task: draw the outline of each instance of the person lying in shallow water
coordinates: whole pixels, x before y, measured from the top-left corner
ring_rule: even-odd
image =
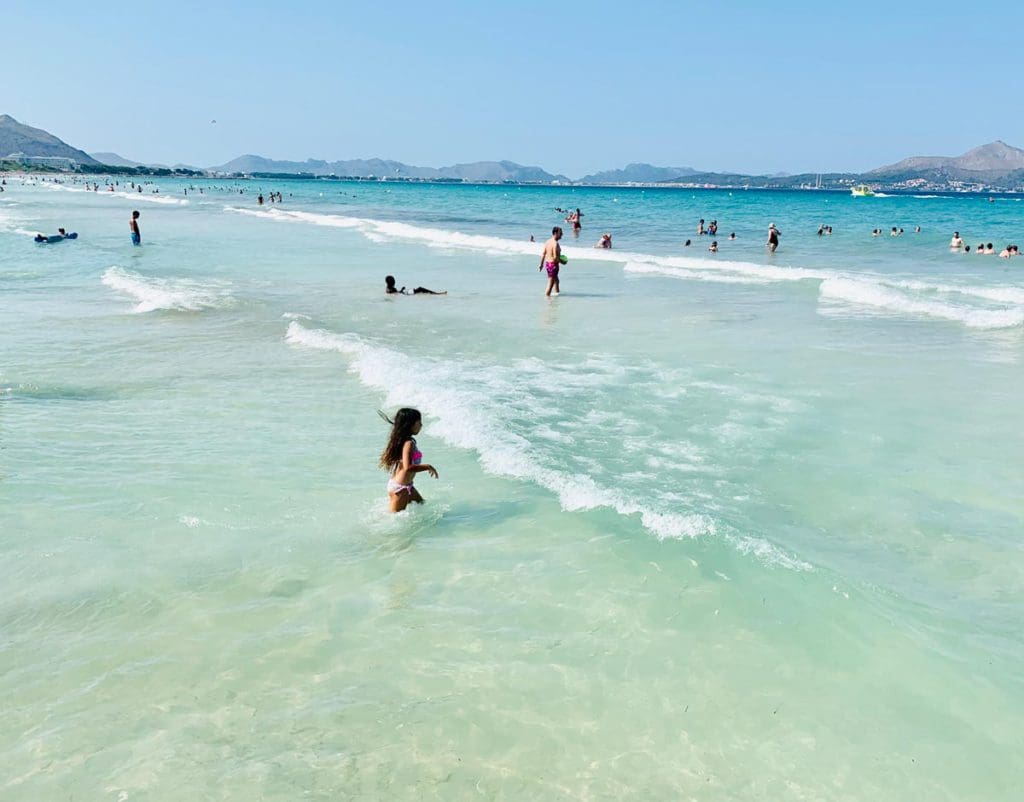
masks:
[[[386,287],[385,294],[421,294],[446,295],[448,291],[434,291],[424,287],[417,287],[409,292],[404,286],[400,289],[396,288],[396,279],[389,275],[385,277]]]

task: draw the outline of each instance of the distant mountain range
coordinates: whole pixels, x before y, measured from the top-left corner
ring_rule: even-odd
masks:
[[[243,155],[225,164],[209,168],[212,172],[233,173],[275,173],[347,176],[354,177],[399,178],[429,180],[445,179],[450,180],[496,182],[506,181],[532,183],[571,182],[564,176],[553,175],[538,167],[523,166],[510,161],[488,162],[479,162],[436,168],[414,166],[395,161],[378,159],[336,161],[332,162],[310,159],[303,162],[274,160],[255,155]]]
[[[998,140],[955,157],[914,157],[861,174],[849,173],[755,176],[741,174],[701,172],[691,167],[661,167],[635,162],[623,168],[597,172],[576,181],[535,166],[525,166],[509,161],[482,161],[437,168],[416,166],[382,158],[332,161],[309,159],[302,161],[275,160],[256,155],[244,155],[218,166],[206,168],[206,172],[233,174],[298,175],[479,182],[612,184],[672,184],[732,186],[842,188],[861,181],[893,187],[965,188],[1024,188],[1024,151]],[[106,165],[120,169],[199,170],[179,163],[172,168],[132,161],[112,152],[89,154],[74,148],[48,132],[22,124],[8,115],[0,115],[0,159],[17,152],[28,156],[56,156],[70,158],[90,169]]]
[[[0,159],[18,153],[28,156],[59,157],[74,159],[78,164],[93,166],[100,163],[86,153],[71,146],[46,131],[22,124],[6,113],[0,116]]]
[[[143,163],[130,160],[112,152],[97,152],[89,155],[102,165],[117,167],[142,168],[171,169],[179,169],[195,171],[202,171],[202,168],[180,163],[176,164],[172,167],[158,163]]]

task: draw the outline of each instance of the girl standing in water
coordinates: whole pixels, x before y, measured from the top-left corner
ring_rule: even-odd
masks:
[[[382,412],[378,412],[392,427],[388,442],[381,455],[379,465],[391,473],[387,485],[390,512],[399,512],[405,509],[410,501],[423,504],[424,500],[412,484],[416,473],[426,471],[434,478],[438,478],[438,473],[432,465],[422,463],[422,453],[418,450],[414,436],[422,430],[421,414],[418,410],[410,408],[400,408],[393,420]]]

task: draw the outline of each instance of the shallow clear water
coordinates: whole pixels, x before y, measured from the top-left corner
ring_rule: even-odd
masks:
[[[1024,239],[1024,207],[1014,198],[851,198],[830,193],[430,186],[319,182],[202,182],[203,194],[165,180],[159,194],[95,193],[9,181],[0,201],[0,606],[0,799],[235,799],[1014,799],[1023,779],[1022,605],[1024,261],[948,252],[951,231],[1001,247]],[[425,507],[389,516],[376,460],[387,433],[375,410],[417,405],[426,415],[420,445],[441,478],[418,477]],[[537,240],[576,205],[585,212],[581,241],[568,240],[561,298],[544,299]],[[448,292],[448,297],[384,297],[383,275]],[[28,235],[67,226],[79,240],[40,247]],[[717,256],[695,232],[697,218],[720,220]],[[133,250],[127,236],[130,209],[140,208],[143,246]],[[778,254],[763,252],[768,221],[784,232]],[[285,193],[283,205],[256,207],[260,186]],[[606,229],[615,235],[612,253],[589,248]],[[904,237],[870,237],[896,224]]]

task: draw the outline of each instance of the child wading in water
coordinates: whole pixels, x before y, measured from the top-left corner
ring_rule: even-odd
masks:
[[[438,478],[438,473],[432,465],[422,463],[422,453],[418,450],[414,436],[421,431],[422,421],[420,411],[410,408],[400,408],[393,420],[382,412],[378,414],[392,426],[388,442],[380,457],[380,467],[389,471],[391,475],[387,483],[390,512],[402,512],[412,500],[421,504],[425,501],[412,484],[416,473],[426,471],[434,478]]]

